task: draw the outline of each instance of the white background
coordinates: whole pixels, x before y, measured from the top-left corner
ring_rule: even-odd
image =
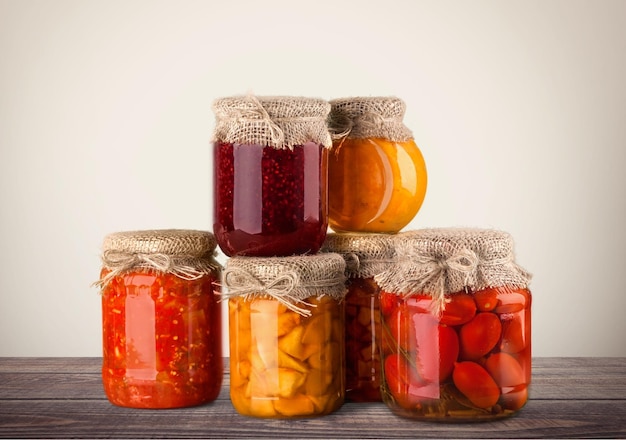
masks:
[[[626,1],[533,0],[515,1],[258,1],[136,1],[0,0],[0,356],[101,356],[101,315],[98,291],[89,285],[99,277],[101,240],[107,233],[124,230],[162,228],[212,229],[212,181],[211,140],[214,121],[210,103],[218,97],[239,94],[312,96],[328,99],[350,96],[396,95],[407,103],[406,124],[412,129],[429,169],[429,186],[424,206],[407,229],[447,226],[493,227],[511,232],[516,242],[517,262],[533,273],[533,355],[538,356],[626,356],[626,268],[626,82]]]

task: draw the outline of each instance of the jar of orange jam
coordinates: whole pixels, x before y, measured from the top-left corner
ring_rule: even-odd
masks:
[[[335,232],[355,232],[396,233],[408,224],[417,214],[424,200],[427,186],[427,173],[424,159],[420,150],[414,140],[412,132],[404,125],[405,103],[396,97],[359,97],[332,100],[328,126],[334,139],[329,160],[329,225]]]
[[[104,389],[110,402],[119,406],[135,408],[174,408],[198,405],[215,400],[220,392],[223,373],[223,363],[221,349],[221,313],[213,287],[220,280],[221,269],[213,256],[216,245],[213,235],[209,232],[186,230],[151,230],[114,233],[104,237],[101,278],[96,284],[102,288],[103,356],[102,374]]]
[[[514,262],[512,238],[508,234],[500,231],[474,229],[429,229],[398,234],[396,241],[397,262],[387,271],[375,277],[381,288],[383,382],[381,388],[384,402],[398,416],[433,421],[472,421],[500,419],[514,414],[526,404],[531,377],[531,295],[528,285],[532,276]]]
[[[342,257],[336,254],[305,256],[257,258],[251,257],[234,257],[227,260],[223,278],[224,295],[228,298],[230,349],[230,395],[233,406],[242,415],[264,418],[294,418],[319,416],[334,412],[343,404],[345,393],[344,372],[344,275],[345,263]]]
[[[321,251],[338,253],[346,259],[347,292],[345,300],[346,319],[345,326],[346,361],[346,399],[356,402],[372,402],[381,401],[380,389],[382,364],[380,356],[381,326],[379,300],[380,288],[373,278],[393,264],[395,251],[391,234],[329,233]]]
[[[215,101],[213,107],[216,117],[214,140],[214,219],[213,232],[222,251],[228,256],[251,256],[264,257],[314,253],[318,252],[325,238],[328,226],[328,179],[327,158],[331,140],[326,121],[331,105],[325,100],[301,97],[268,97],[244,96],[221,98]]]

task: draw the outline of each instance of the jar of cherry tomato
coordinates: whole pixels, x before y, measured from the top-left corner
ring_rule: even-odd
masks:
[[[379,298],[380,289],[373,277],[389,268],[393,262],[395,252],[391,235],[383,234],[329,233],[321,251],[338,253],[346,259],[347,291],[345,302],[346,317],[345,330],[346,358],[346,399],[357,402],[368,402],[381,401],[380,387],[381,377],[380,341],[381,333]]]
[[[96,284],[101,286],[103,326],[103,359],[102,374],[105,393],[112,404],[134,408],[172,408],[193,406],[212,401],[219,395],[223,373],[223,363],[221,349],[221,311],[214,292],[214,285],[220,280],[221,268],[213,256],[216,246],[215,238],[210,232],[187,230],[151,230],[114,233],[104,237],[101,278]]]
[[[328,414],[338,409],[344,402],[344,299],[345,293],[344,277],[345,261],[338,254],[320,254],[311,256],[273,257],[262,258],[248,257],[232,257],[226,263],[223,279],[224,294],[228,298],[230,349],[230,395],[234,408],[243,415],[265,418],[281,418],[310,417]]]
[[[425,198],[427,183],[426,166],[421,152],[414,140],[412,133],[404,124],[405,103],[396,97],[360,97],[332,100],[329,125],[334,138],[329,161],[329,225],[335,232],[361,232],[396,233],[408,224],[418,212]]]
[[[395,414],[411,418],[439,421],[469,421],[498,419],[515,413],[527,403],[531,374],[531,291],[527,288],[532,276],[514,262],[513,243],[509,234],[500,231],[476,229],[429,229],[398,234],[396,242],[397,261],[392,268],[375,278],[381,287],[383,381],[382,388],[383,400]]]
[[[228,256],[287,256],[297,254],[316,253],[324,241],[328,224],[328,178],[327,159],[331,140],[326,121],[331,104],[321,99],[293,97],[264,97],[246,96],[217,99],[213,105],[216,118],[214,152],[214,232],[221,250]]]

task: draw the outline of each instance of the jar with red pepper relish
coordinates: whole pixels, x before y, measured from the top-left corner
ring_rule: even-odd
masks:
[[[215,400],[220,392],[223,373],[221,346],[221,312],[213,287],[220,280],[221,268],[213,257],[216,245],[213,235],[208,232],[188,230],[151,230],[114,233],[104,237],[101,278],[96,284],[102,288],[103,344],[102,378],[105,392],[110,402],[119,406],[135,408],[171,408],[195,406]]]
[[[230,346],[230,398],[235,409],[242,415],[263,418],[299,418],[325,415],[335,411],[342,405],[345,397],[344,344],[344,301],[345,291],[344,278],[345,262],[341,256],[329,253],[306,256],[276,257],[234,257],[227,260],[223,279],[224,295],[228,298]]]
[[[531,275],[515,263],[511,235],[501,231],[459,228],[418,230],[399,234],[396,241],[396,263],[387,271],[375,277],[381,288],[383,381],[381,390],[384,402],[397,415],[410,418],[435,421],[474,421],[499,419],[514,414],[526,404],[531,380],[531,293],[528,287]]]
[[[317,253],[325,239],[328,223],[328,149],[332,141],[325,121],[331,107],[326,101],[312,98],[243,96],[217,99],[213,105],[216,121],[214,139],[214,221],[213,230],[220,248],[227,256],[255,256],[262,257]]]
[[[321,251],[338,253],[346,259],[347,292],[345,300],[346,388],[346,399],[356,402],[372,402],[381,401],[380,387],[382,363],[380,357],[381,328],[379,300],[380,288],[373,277],[385,270],[393,263],[395,251],[391,234],[377,234],[329,233]]]

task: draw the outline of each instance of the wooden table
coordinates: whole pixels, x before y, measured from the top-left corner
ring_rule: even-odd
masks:
[[[227,369],[221,394],[215,402],[197,407],[172,410],[142,410],[117,407],[108,403],[102,388],[100,372],[101,358],[0,358],[0,437],[92,438],[105,437],[190,437],[213,438],[251,437],[298,438],[468,438],[609,437],[626,438],[626,358],[533,358],[533,378],[530,401],[518,414],[509,418],[491,422],[453,424],[429,423],[395,417],[382,403],[361,404],[347,403],[335,413],[322,417],[294,420],[260,419],[241,416],[233,409],[228,396],[229,379]]]

